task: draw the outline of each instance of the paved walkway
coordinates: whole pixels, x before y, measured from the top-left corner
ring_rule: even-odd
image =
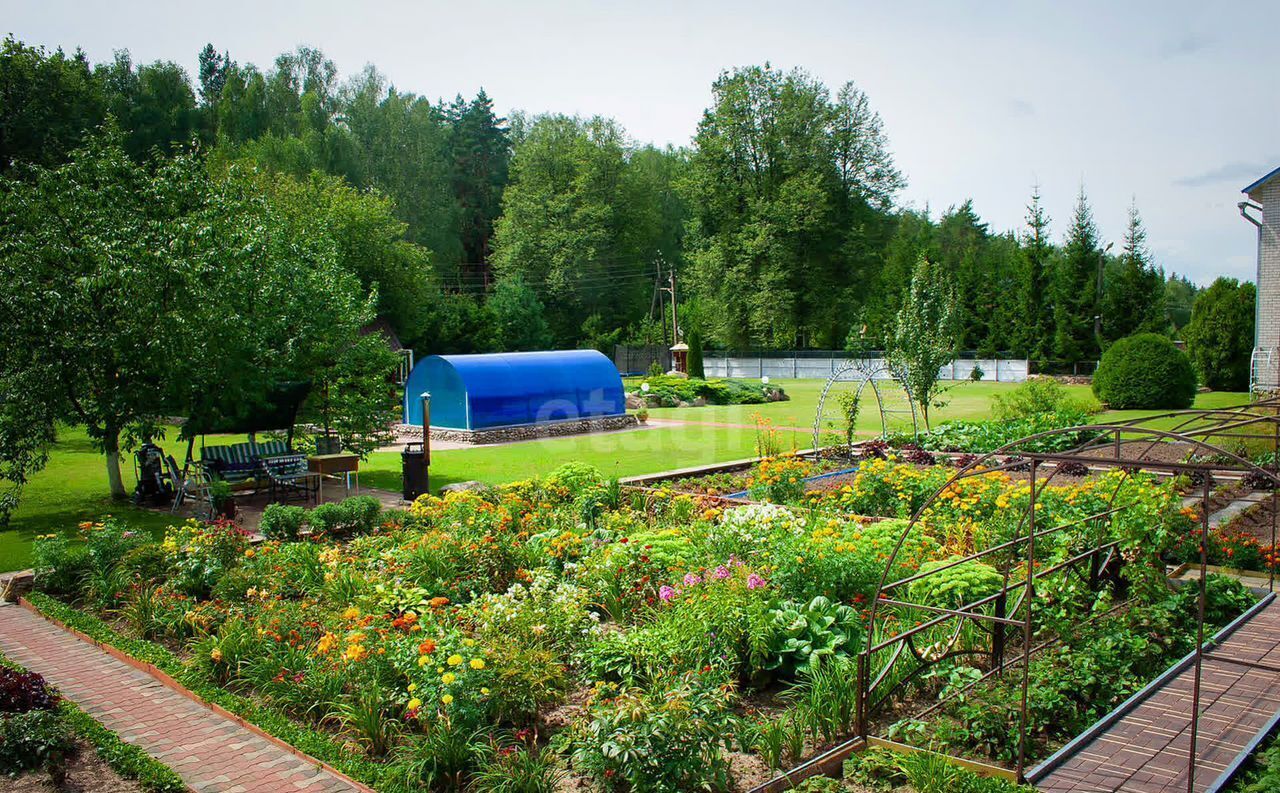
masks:
[[[40,674],[100,723],[173,768],[198,793],[281,793],[288,790],[309,793],[355,793],[359,787],[288,752],[239,725],[163,685],[149,674],[138,670],[19,606],[0,604],[0,651],[16,662]]]
[[[1194,666],[1188,663],[1176,668],[1162,680],[1117,709],[1110,724],[1095,733],[1087,733],[1028,775],[1042,793],[1132,791],[1139,793],[1186,791],[1190,742],[1190,720]],[[1194,791],[1215,791],[1221,774],[1250,749],[1280,711],[1280,600],[1274,599],[1204,655]],[[1231,659],[1264,665],[1262,669],[1231,663]]]

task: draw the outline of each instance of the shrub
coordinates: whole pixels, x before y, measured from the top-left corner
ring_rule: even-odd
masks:
[[[544,484],[551,489],[564,489],[570,497],[575,496],[585,488],[604,483],[604,477],[598,468],[588,463],[576,462],[570,462],[561,465],[545,477]]]
[[[377,499],[371,496],[355,496],[336,503],[321,504],[307,513],[306,521],[313,531],[331,535],[358,535],[370,533],[376,528],[381,506]]]
[[[53,708],[58,702],[58,696],[47,687],[43,677],[37,673],[25,672],[4,666],[0,668],[0,713],[24,713],[34,710],[47,710]]]
[[[1024,419],[1041,414],[1062,412],[1088,414],[1098,412],[1100,406],[1091,400],[1073,397],[1061,383],[1051,377],[1032,377],[1005,394],[995,395],[991,412],[996,420],[1005,421]]]
[[[259,528],[261,533],[269,539],[284,540],[296,540],[306,515],[306,510],[299,506],[274,503],[268,505],[263,512]]]
[[[15,775],[27,770],[42,768],[48,771],[58,780],[66,757],[73,747],[71,730],[55,710],[33,710],[28,712],[11,714],[0,717],[0,774]]]
[[[977,561],[962,562],[943,570],[938,569],[956,562],[962,557],[953,556],[940,560],[927,562],[920,567],[920,574],[931,573],[911,583],[909,589],[913,601],[926,605],[954,608],[979,600],[1000,590],[1005,579],[993,566]]]
[[[33,546],[33,564],[36,588],[55,595],[74,598],[79,595],[91,565],[88,550],[82,545],[74,543],[63,534],[49,534],[36,537]]]
[[[782,504],[794,504],[800,501],[805,491],[805,479],[812,471],[811,464],[800,458],[790,455],[762,459],[748,480],[748,493],[753,500]]]
[[[729,788],[728,766],[720,747],[736,733],[737,718],[730,709],[734,696],[732,689],[715,676],[691,673],[656,684],[647,690],[609,686],[598,688],[586,719],[575,724],[569,734],[574,766],[596,780],[605,790],[721,790]]]
[[[1116,341],[1104,354],[1094,377],[1093,388],[1095,395],[1112,409],[1182,409],[1192,405],[1196,390],[1196,379],[1189,357],[1167,338],[1158,334],[1139,334]]]

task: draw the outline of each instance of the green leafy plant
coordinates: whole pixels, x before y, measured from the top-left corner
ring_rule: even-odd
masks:
[[[769,650],[770,660],[764,667],[786,675],[809,673],[823,659],[834,655],[853,643],[858,633],[856,614],[852,608],[834,603],[824,596],[818,596],[805,603],[790,602],[780,605],[772,614],[772,636]]]
[[[1004,576],[989,564],[976,561],[958,562],[962,557],[952,556],[944,559],[927,562],[920,567],[921,577],[909,585],[909,591],[914,602],[953,609],[996,593],[1004,584]]]
[[[267,539],[284,540],[296,540],[306,516],[306,510],[299,506],[274,503],[269,505],[264,509],[259,526],[259,530]]]
[[[608,790],[718,790],[728,788],[728,767],[720,748],[735,731],[737,718],[730,707],[734,698],[733,689],[714,676],[691,673],[643,689],[606,686],[598,691],[586,718],[572,726],[568,737],[574,766]]]

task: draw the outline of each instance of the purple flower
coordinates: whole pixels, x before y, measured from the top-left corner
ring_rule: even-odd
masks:
[[[659,597],[662,601],[667,602],[673,599],[677,593],[675,589],[667,585],[663,585],[659,590]]]
[[[762,577],[755,573],[751,573],[748,577],[747,582],[748,589],[752,590],[764,587],[766,583]]]
[[[725,566],[720,564],[714,571],[713,576],[717,579],[727,579],[730,575],[730,570]]]
[[[688,573],[683,577],[683,582],[686,587],[691,587],[701,583],[702,581],[701,577],[693,573]]]

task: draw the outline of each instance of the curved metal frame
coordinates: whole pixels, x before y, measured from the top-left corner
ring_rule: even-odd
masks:
[[[1121,583],[1118,541],[1097,545],[1047,569],[1036,569],[1036,539],[1092,521],[1108,521],[1131,505],[1115,503],[1134,470],[1147,469],[1173,474],[1198,472],[1202,475],[1198,635],[1192,705],[1189,791],[1194,781],[1204,637],[1205,591],[1209,529],[1208,509],[1213,473],[1261,474],[1272,484],[1272,547],[1276,540],[1278,474],[1206,440],[1221,437],[1247,437],[1266,440],[1280,453],[1280,400],[1271,399],[1231,408],[1169,412],[1113,424],[1058,429],[1031,435],[975,459],[947,479],[913,514],[888,557],[868,613],[866,645],[858,657],[858,708],[856,730],[860,739],[868,738],[868,716],[928,667],[958,654],[986,654],[980,649],[955,650],[966,621],[972,621],[991,634],[992,669],[984,678],[1004,672],[1004,630],[1022,628],[1022,692],[1016,772],[1021,779],[1025,770],[1027,698],[1032,635],[1035,582],[1061,570],[1080,572],[1076,567],[1089,564],[1089,585],[1097,587],[1105,580]],[[1030,498],[1011,540],[924,572],[889,583],[888,578],[904,545],[925,514],[951,486],[962,479],[1030,464]],[[1036,506],[1044,490],[1066,461],[1123,471],[1102,512],[1045,529],[1037,527]],[[890,598],[892,590],[955,566],[1008,551],[1003,568],[1003,586],[997,593],[949,610]],[[873,631],[882,606],[905,607],[938,614],[876,645]],[[916,647],[912,637],[952,619],[959,620],[942,654],[927,659]],[[1085,431],[1097,434],[1065,453],[1026,452],[1034,441]],[[1170,442],[1189,444],[1196,452],[1209,455],[1209,461],[1169,462],[1148,458],[1155,447]],[[917,666],[883,692],[878,691],[904,657],[914,659]],[[872,681],[871,676],[873,654],[889,649],[892,655]],[[1131,444],[1147,444],[1135,458],[1126,457],[1122,450]],[[1025,563],[1025,579],[1011,586],[1010,573]],[[1237,435],[1238,430],[1264,425],[1270,433]],[[1174,429],[1160,429],[1144,425],[1173,419]],[[1047,477],[1038,478],[1041,467],[1053,466]],[[1100,457],[1097,451],[1112,447],[1114,454]],[[1271,565],[1269,584],[1274,592],[1275,574]],[[1025,557],[1013,551],[1025,544]],[[990,605],[992,614],[977,611]]]
[[[864,389],[870,384],[876,400],[881,422],[881,437],[887,437],[889,433],[889,423],[884,401],[877,382],[877,375],[888,374],[903,388],[909,409],[913,436],[918,432],[919,420],[915,402],[905,384],[900,382],[890,367],[881,359],[850,359],[843,362],[840,366],[827,380],[820,395],[813,424],[813,443],[812,448],[816,450],[822,448],[822,426],[827,398],[833,386],[839,382],[857,383],[857,399],[861,400]],[[861,378],[844,378],[851,372],[856,372]]]

